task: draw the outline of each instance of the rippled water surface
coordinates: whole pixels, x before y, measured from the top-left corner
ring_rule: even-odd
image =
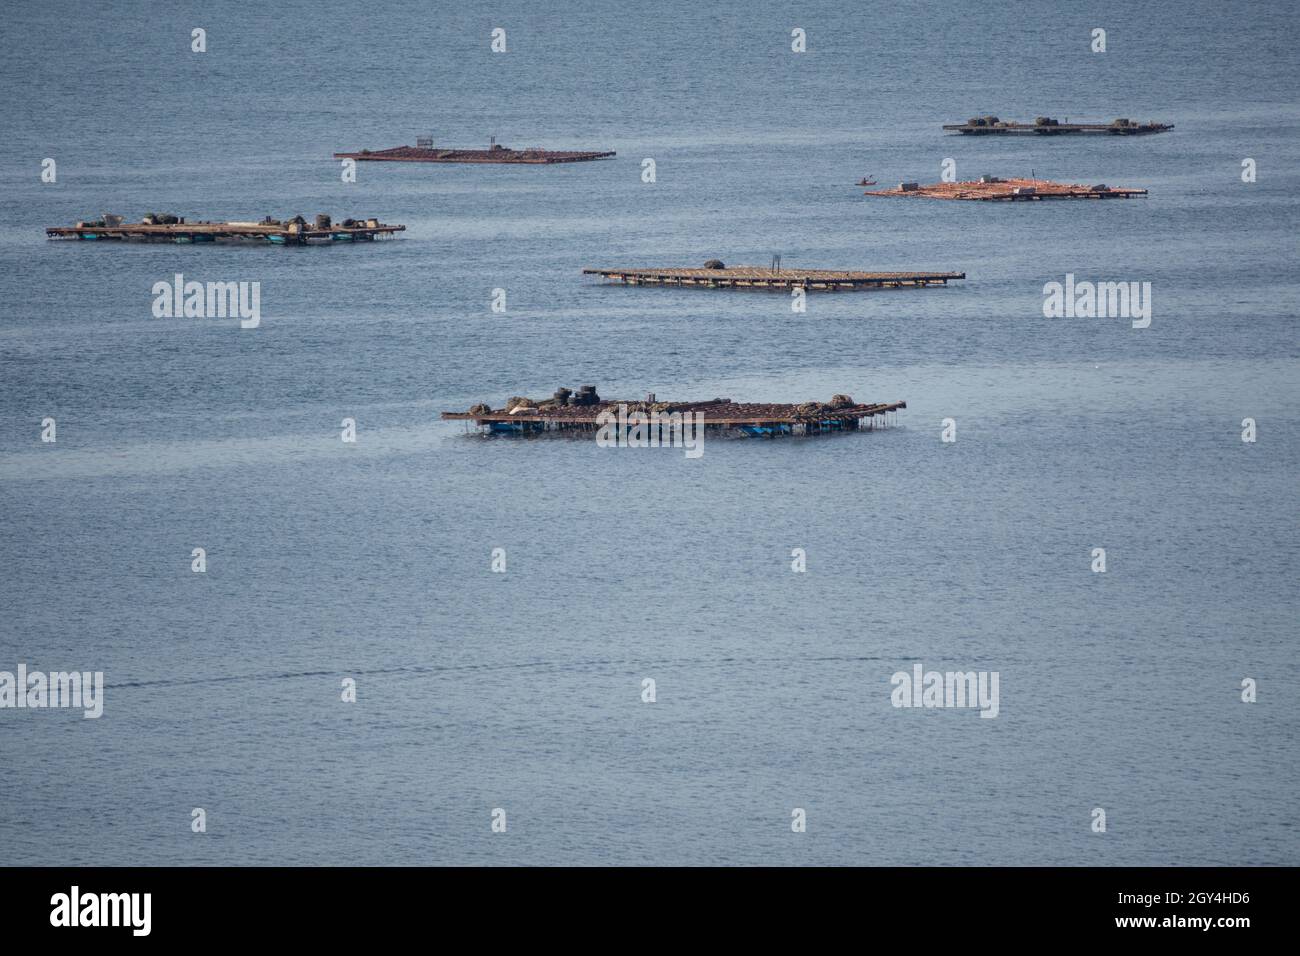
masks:
[[[485,863],[1184,864],[1299,863],[1296,641],[1300,168],[1294,9],[1263,3],[1024,5],[994,1],[960,5],[606,4],[28,4],[5,12],[0,182],[0,668],[104,671],[105,714],[0,709],[0,863]],[[584,383],[611,397],[906,400],[897,428],[814,440],[708,440],[698,461],[673,450],[601,450],[588,440],[487,441],[436,414]],[[48,243],[42,228],[117,211],[133,219],[155,209],[203,219],[374,215],[409,227],[398,240],[347,249]],[[769,262],[778,253],[789,266],[966,271],[950,288],[813,296],[802,315],[782,295],[606,287],[580,275],[583,266]],[[1000,204],[863,199],[856,179],[936,181],[947,157],[963,179],[991,173],[1148,188],[1145,201]],[[405,144],[431,131],[439,142],[618,150],[613,161],[550,167],[365,164],[347,185],[331,152]],[[938,126],[985,114],[1173,121],[1174,133],[1142,138],[964,139]],[[998,671],[1001,712],[894,709],[889,677],[919,661],[929,669]],[[173,277],[261,282],[262,325],[152,316],[152,285]],[[1043,284],[1065,277],[1152,282],[1152,323],[1042,317]],[[506,28],[509,53],[488,51],[492,27]],[[208,833],[190,833],[191,808],[206,808]],[[1088,50],[1093,27],[1108,29],[1107,53]],[[808,53],[790,53],[792,28],[807,30]],[[44,157],[57,159],[58,183],[39,182]],[[57,444],[38,440],[44,417],[57,419]],[[1092,548],[1107,549],[1107,573],[1090,573]],[[1092,808],[1106,808],[1107,833],[1089,832]],[[189,52],[192,28],[207,30],[207,53]],[[357,420],[356,445],[338,440],[344,417]],[[207,549],[207,573],[190,572],[192,548]],[[793,807],[807,809],[808,832],[791,833]],[[1257,160],[1258,182],[1241,182],[1241,159]],[[1258,703],[1240,702],[1245,677],[1258,681]],[[792,549],[807,551],[807,574],[790,572]],[[490,572],[492,549],[506,549],[507,573]],[[508,833],[490,831],[495,807],[508,811]],[[356,679],[357,703],[340,701],[343,678]],[[942,419],[956,420],[957,442],[940,442]]]

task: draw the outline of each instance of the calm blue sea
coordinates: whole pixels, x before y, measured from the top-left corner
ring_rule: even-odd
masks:
[[[0,864],[1297,864],[1300,385],[1300,70],[1295,6],[1270,3],[525,3],[50,3],[7,5],[0,54],[0,669],[103,671],[105,714],[0,709]],[[708,440],[698,461],[675,450],[602,450],[587,440],[482,440],[437,413],[587,383],[614,397],[907,401],[896,429],[813,440]],[[408,228],[390,243],[305,249],[49,243],[44,226],[150,210],[208,219],[372,215]],[[812,296],[803,315],[783,295],[608,287],[580,274],[586,265],[766,264],[778,253],[788,267],[964,270],[950,288]],[[1145,201],[988,204],[862,198],[857,179],[937,181],[948,157],[962,178],[1021,175],[1149,188]],[[364,164],[347,184],[332,152],[395,146],[429,133],[440,143],[617,149],[615,161],[549,167]],[[1145,138],[963,139],[938,127],[987,114],[1175,122],[1175,132]],[[890,675],[919,661],[928,669],[999,672],[1000,713],[892,707]],[[261,282],[261,323],[152,316],[153,283],[185,278]],[[1065,278],[1152,283],[1152,321],[1043,318],[1043,284]],[[494,27],[505,29],[508,53],[488,49]],[[42,159],[56,159],[57,183],[41,183]],[[40,442],[45,417],[57,420],[57,443]]]

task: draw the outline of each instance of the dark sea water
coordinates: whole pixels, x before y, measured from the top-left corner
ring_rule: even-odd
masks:
[[[1300,120],[1296,6],[1270,3],[843,3],[157,4],[11,4],[0,37],[0,668],[104,671],[105,714],[0,709],[0,863],[1297,864],[1300,410]],[[603,450],[588,440],[488,441],[437,413],[585,383],[612,397],[907,401],[895,429],[812,440],[712,440],[698,461],[675,450]],[[395,242],[306,249],[49,243],[42,228],[116,211],[133,219],[155,209],[203,219],[372,215],[409,227]],[[579,274],[583,266],[767,263],[777,253],[789,267],[965,270],[950,288],[812,296],[803,315],[783,295],[607,287]],[[862,198],[856,179],[937,181],[946,157],[964,180],[988,173],[1148,188],[1145,201],[990,204]],[[615,161],[550,167],[365,164],[347,185],[331,152],[399,145],[431,131],[439,143],[616,149]],[[1173,121],[1175,132],[1144,138],[966,139],[938,127],[985,114]],[[889,677],[919,661],[928,669],[998,671],[1001,713],[893,708]],[[189,279],[260,281],[262,323],[152,317],[152,285],[181,272]],[[1153,283],[1152,323],[1042,317],[1043,284],[1064,277]],[[57,419],[57,444],[40,442],[42,418]],[[1107,53],[1089,51],[1092,28],[1107,29]],[[790,52],[792,28],[807,30],[808,53]],[[39,181],[44,157],[57,159],[58,183]],[[792,548],[807,550],[807,574],[790,572]],[[1090,572],[1092,548],[1107,549],[1107,573]],[[207,30],[207,53],[190,52],[192,28]],[[207,810],[207,833],[191,833],[192,808]],[[357,420],[357,443],[339,441],[344,417]],[[207,573],[190,572],[194,547],[207,549]],[[1241,182],[1242,158],[1257,160],[1258,182]],[[1107,811],[1107,833],[1090,832],[1093,807]],[[491,832],[492,808],[507,810],[508,832]],[[1240,701],[1245,677],[1258,681],[1258,703]],[[807,833],[790,832],[794,807],[807,810]],[[490,571],[492,549],[507,550],[507,573]],[[957,442],[940,442],[942,419],[956,420]],[[499,25],[509,52],[488,50]]]

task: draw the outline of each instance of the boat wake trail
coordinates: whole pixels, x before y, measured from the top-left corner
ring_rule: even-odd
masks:
[[[335,676],[381,676],[398,674],[427,675],[482,672],[543,670],[576,671],[613,667],[684,666],[718,667],[800,663],[805,664],[836,664],[896,660],[892,658],[868,656],[840,656],[807,658],[786,656],[765,658],[749,657],[634,659],[535,660],[523,662],[446,665],[413,664],[383,668],[291,671],[272,673],[238,674],[196,678],[133,680],[105,684],[105,689],[162,688],[244,682],[275,682]]]

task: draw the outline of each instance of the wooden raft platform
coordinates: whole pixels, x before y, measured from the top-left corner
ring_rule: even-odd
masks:
[[[605,279],[626,285],[659,285],[733,289],[789,290],[796,287],[814,291],[838,291],[877,288],[943,286],[950,280],[965,279],[965,272],[868,272],[789,268],[783,267],[777,269],[746,266],[716,268],[585,268],[583,274],[600,276]]]
[[[350,159],[361,161],[415,162],[428,163],[526,164],[535,165],[581,162],[610,158],[617,154],[613,151],[556,151],[534,148],[516,150],[493,143],[487,150],[434,146],[430,145],[402,146],[387,149],[333,154],[335,159]]]
[[[1027,201],[1085,199],[1117,199],[1149,195],[1146,189],[1060,183],[1046,180],[1017,178],[1001,179],[988,177],[979,181],[929,184],[903,183],[892,189],[866,191],[863,195],[881,197],[910,197],[978,201]]]
[[[82,222],[70,227],[47,227],[47,238],[70,240],[129,241],[191,243],[241,241],[252,241],[283,245],[320,244],[331,242],[372,241],[388,237],[405,230],[406,226],[385,224],[377,220],[344,220],[353,225],[308,223],[299,219],[286,222],[209,222],[205,221],[166,223],[115,223],[111,221]]]
[[[947,124],[942,127],[945,131],[955,132],[965,135],[1036,135],[1040,136],[1079,134],[1120,135],[1143,135],[1164,132],[1174,129],[1174,124],[1162,124],[1153,122],[1141,124],[1124,119],[1108,123],[1061,123],[1051,118],[1043,117],[1033,123],[1005,122],[990,117],[983,119],[979,118],[960,124]],[[988,123],[986,119],[994,119],[993,124]]]
[[[602,426],[599,419],[604,412],[619,415],[622,408],[628,413],[665,416],[689,413],[702,413],[704,428],[740,431],[750,435],[807,434],[875,427],[876,418],[887,426],[891,414],[907,407],[905,402],[858,404],[846,395],[835,396],[830,403],[812,402],[797,404],[738,403],[724,397],[696,402],[656,402],[653,395],[642,401],[600,400],[592,389],[588,403],[576,404],[582,397],[574,394],[571,404],[561,404],[559,397],[539,403],[524,399],[512,399],[501,409],[492,409],[484,403],[464,412],[442,412],[441,419],[471,422],[495,433],[533,434],[555,431],[592,431]]]

